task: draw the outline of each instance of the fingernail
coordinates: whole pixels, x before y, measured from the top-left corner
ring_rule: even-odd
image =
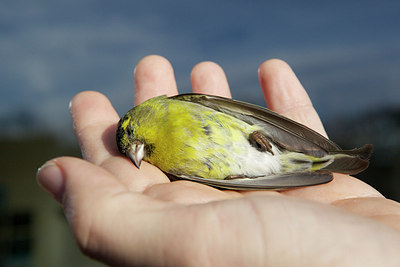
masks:
[[[61,170],[54,160],[47,162],[37,170],[37,181],[40,186],[51,195],[59,202],[61,203],[64,194],[65,188],[64,178]]]

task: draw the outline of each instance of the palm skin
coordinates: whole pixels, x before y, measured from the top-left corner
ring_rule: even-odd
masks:
[[[328,184],[284,191],[255,191],[239,192],[212,188],[201,184],[185,181],[170,182],[160,170],[144,161],[139,170],[125,157],[119,154],[115,141],[115,130],[119,117],[106,97],[96,92],[83,92],[74,97],[71,103],[71,112],[77,137],[85,160],[68,157],[63,157],[51,160],[38,171],[38,183],[63,205],[67,219],[78,243],[84,253],[96,259],[112,265],[147,265],[252,266],[335,265],[346,266],[382,264],[384,258],[386,266],[399,264],[398,253],[400,246],[400,204],[384,198],[379,192],[359,180],[346,175],[337,174],[332,182]],[[268,60],[259,67],[259,79],[268,107],[325,135],[323,127],[305,91],[288,65],[280,60]],[[164,94],[171,95],[178,94],[172,68],[168,61],[158,56],[148,56],[139,62],[135,71],[135,105],[155,96]],[[194,66],[191,77],[194,92],[230,97],[229,87],[222,69],[214,63],[204,62]]]

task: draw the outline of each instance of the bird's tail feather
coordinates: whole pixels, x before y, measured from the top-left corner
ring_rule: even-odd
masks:
[[[359,173],[364,170],[369,166],[369,159],[373,149],[373,145],[368,144],[358,148],[350,150],[330,151],[329,154],[334,155],[334,161],[323,169],[327,170],[341,173],[350,174],[355,174]]]

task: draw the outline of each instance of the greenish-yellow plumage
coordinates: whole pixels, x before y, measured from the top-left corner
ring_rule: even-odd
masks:
[[[213,96],[190,94],[171,97],[161,96],[150,99],[131,110],[120,119],[117,131],[117,144],[120,152],[129,156],[138,168],[142,159],[147,161],[173,177],[197,181],[219,187],[238,189],[284,188],[325,182],[332,179],[329,170],[351,173],[358,172],[367,167],[371,147],[368,145],[358,150],[343,151],[337,145],[305,127],[263,108],[237,101]],[[283,184],[278,184],[280,178]],[[330,164],[333,168],[329,169]]]

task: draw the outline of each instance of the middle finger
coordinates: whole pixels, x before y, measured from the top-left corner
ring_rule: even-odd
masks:
[[[220,66],[215,63],[211,62],[201,62],[194,67],[191,74],[191,79],[193,90],[193,92],[198,93],[209,94],[214,95],[231,98],[231,95],[227,79],[224,72]]]
[[[171,65],[168,60],[163,57],[155,55],[151,55],[144,58],[137,64],[134,74],[135,91],[134,94],[134,104],[137,105],[153,97],[166,94],[168,96],[174,95],[178,93],[177,87],[172,66]]]

